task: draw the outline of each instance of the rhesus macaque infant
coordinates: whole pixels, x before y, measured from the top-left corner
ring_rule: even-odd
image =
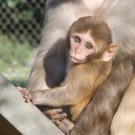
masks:
[[[82,111],[89,102],[93,96],[96,91],[97,87],[106,80],[108,76],[111,71],[112,65],[112,59],[116,53],[117,47],[112,41],[111,31],[110,30],[106,23],[99,19],[93,17],[87,16],[89,17],[83,17],[74,22],[71,27],[67,36],[68,43],[69,43],[67,47],[67,51],[69,55],[69,60],[68,58],[69,66],[67,76],[61,86],[50,89],[43,91],[39,91],[31,92],[28,94],[25,93],[25,98],[27,102],[31,99],[34,104],[39,105],[45,105],[58,107],[59,106],[70,106],[71,117],[72,121],[75,121],[78,117]]]
[[[81,114],[81,115],[77,121],[75,126],[72,131],[71,135],[99,135],[99,133],[103,135],[110,135],[110,127],[111,121],[118,107],[122,97],[134,75],[134,67],[133,63],[135,59],[131,59],[130,56],[135,54],[135,30],[133,29],[135,26],[135,0],[46,0],[47,6],[46,8],[45,25],[42,32],[42,38],[40,48],[34,62],[29,80],[29,85],[28,87],[30,91],[46,90],[49,87],[53,87],[58,86],[63,80],[65,76],[67,64],[66,58],[67,58],[64,47],[66,42],[65,38],[68,30],[72,23],[80,17],[88,15],[95,16],[95,15],[100,18],[104,18],[104,20],[108,25],[111,31],[112,35],[113,42],[117,43],[119,47],[117,54],[113,60],[113,70],[110,74],[106,81],[100,86],[91,101],[87,107]],[[112,123],[117,123],[117,120]],[[51,54],[48,56],[46,55]]]

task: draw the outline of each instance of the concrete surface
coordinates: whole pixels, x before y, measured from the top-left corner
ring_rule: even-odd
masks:
[[[18,91],[17,91],[16,87],[11,84],[1,73],[0,75],[0,135],[1,135],[2,132],[2,135],[21,135],[19,134],[28,135],[64,135],[51,121],[38,110],[35,106],[30,103],[25,103],[25,102],[20,92]]]

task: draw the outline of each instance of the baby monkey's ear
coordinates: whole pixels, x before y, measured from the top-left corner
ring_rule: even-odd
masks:
[[[118,47],[116,44],[112,43],[111,43],[104,53],[103,52],[102,59],[104,61],[111,61],[112,59],[115,55],[117,51]]]

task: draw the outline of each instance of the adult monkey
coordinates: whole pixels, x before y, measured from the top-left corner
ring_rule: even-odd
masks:
[[[124,97],[123,97],[119,107],[116,113],[113,118],[111,126],[111,131],[112,135],[134,135],[135,133],[135,82],[134,84],[135,80],[135,76],[134,78],[131,82],[130,86],[124,95]]]
[[[80,117],[74,129],[72,130],[71,135],[75,134],[80,135],[94,134],[95,135],[102,134],[106,135],[109,134],[109,129],[112,118],[119,104],[120,100],[132,78],[133,72],[133,61],[132,57],[135,53],[134,45],[135,41],[135,31],[132,30],[135,24],[135,0],[82,0],[51,0],[47,2],[46,24],[44,31],[40,49],[36,58],[31,75],[30,79],[29,88],[31,90],[45,89],[49,86],[51,87],[59,85],[63,79],[66,73],[66,59],[64,47],[65,41],[65,36],[68,29],[73,22],[80,17],[90,15],[92,16],[95,11],[106,11],[106,7],[108,9],[104,16],[106,20],[112,31],[114,40],[120,44],[118,54],[114,61],[114,69],[111,74],[109,79],[105,83],[96,94],[92,101],[85,110]],[[110,93],[109,89],[113,89]],[[48,51],[46,59],[45,57]],[[43,64],[45,59],[45,65]],[[50,73],[48,69],[51,69]],[[126,67],[124,66],[126,62]],[[47,72],[45,76],[45,71]],[[46,82],[44,81],[46,77]]]

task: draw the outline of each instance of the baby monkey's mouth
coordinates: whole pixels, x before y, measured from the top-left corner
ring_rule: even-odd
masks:
[[[78,59],[74,57],[70,56],[70,60],[74,63],[84,63],[86,61],[84,60]]]

